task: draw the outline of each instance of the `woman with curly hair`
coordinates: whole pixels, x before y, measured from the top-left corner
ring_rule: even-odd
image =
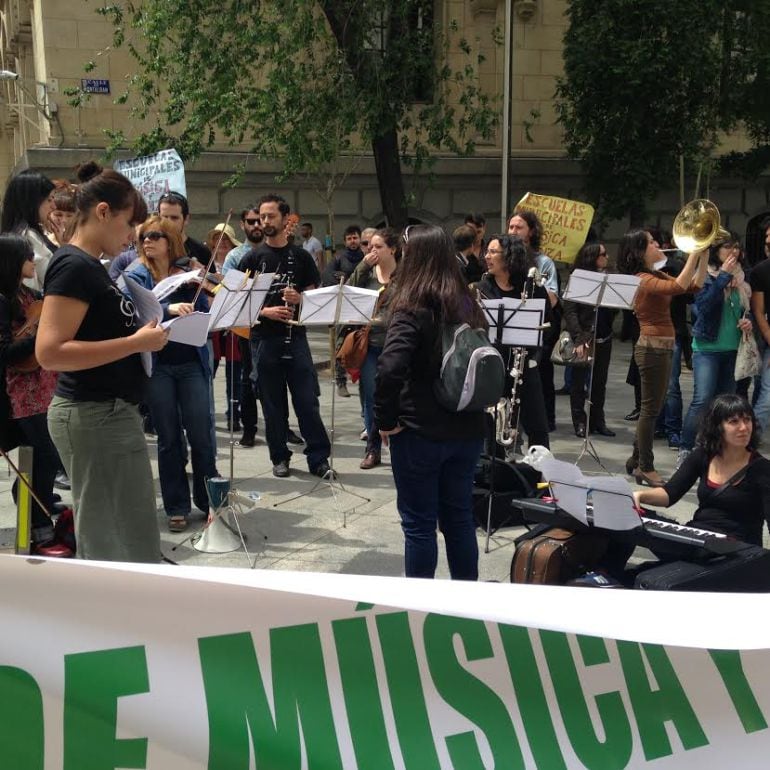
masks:
[[[715,398],[703,417],[696,447],[686,458],[680,467],[662,488],[633,492],[637,505],[646,504],[659,507],[668,507],[675,504],[697,482],[698,507],[690,525],[707,530],[727,534],[747,543],[761,546],[763,522],[770,522],[770,461],[758,453],[759,438],[756,418],[747,400],[735,394],[723,394]]]
[[[531,298],[549,299],[546,288],[529,279],[529,270],[536,266],[535,259],[523,240],[515,236],[499,235],[489,241],[486,254],[487,272],[474,287],[483,299],[499,299],[503,297],[521,299],[526,288]],[[522,426],[527,435],[529,446],[538,445],[549,447],[548,426],[543,388],[539,367],[536,363],[535,350],[529,350],[530,355],[518,387],[518,396],[520,400],[519,412]],[[516,349],[508,345],[497,345],[509,371],[513,366],[513,359]],[[546,301],[546,321],[550,318],[550,306]],[[510,393],[514,382],[508,382],[506,393]]]
[[[655,269],[655,264],[663,260],[664,256],[652,234],[645,230],[640,229],[626,233],[620,243],[617,264],[619,273],[636,275],[641,281],[635,301],[634,310],[640,325],[640,336],[634,348],[634,357],[640,373],[642,402],[632,454],[626,462],[626,470],[638,483],[656,487],[662,487],[664,482],[654,467],[653,440],[655,423],[664,403],[670,373],[675,334],[670,312],[670,304],[673,296],[691,291],[698,291],[705,279],[708,251],[691,252],[683,269],[675,278]]]

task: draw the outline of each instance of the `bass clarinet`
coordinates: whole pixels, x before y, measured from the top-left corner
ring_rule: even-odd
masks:
[[[495,428],[496,442],[505,448],[514,444],[518,431],[520,404],[520,398],[519,387],[523,380],[528,354],[528,349],[522,346],[513,348],[509,352],[509,362],[511,366],[509,372],[512,382],[511,392],[505,397],[501,398],[496,407],[491,409],[495,416]],[[538,269],[534,266],[529,269],[523,288],[521,308],[523,308],[528,300],[532,298],[535,287],[543,286],[543,279]],[[550,326],[546,322],[541,329]]]

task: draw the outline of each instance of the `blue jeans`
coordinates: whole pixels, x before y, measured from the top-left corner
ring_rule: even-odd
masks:
[[[191,511],[190,489],[185,468],[186,449],[183,437],[185,433],[190,446],[193,475],[193,499],[195,506],[205,513],[209,507],[205,479],[217,476],[214,447],[212,443],[209,396],[210,378],[197,360],[189,363],[169,365],[156,364],[148,389],[148,401],[157,436],[159,474],[164,508],[168,516],[188,516]]]
[[[421,436],[412,430],[408,429],[390,437],[391,464],[397,491],[397,505],[405,538],[405,573],[407,577],[434,578],[437,561],[437,526],[444,536],[451,579],[472,580],[478,579],[478,548],[472,509],[472,494],[474,470],[482,449],[483,439],[434,441]]]
[[[715,396],[724,393],[734,393],[736,386],[734,375],[736,351],[716,352],[705,352],[693,350],[693,397],[684,422],[681,438],[681,448],[689,450],[693,449],[699,425],[701,414]]]
[[[673,434],[680,434],[682,430],[682,424],[683,404],[680,384],[682,351],[682,345],[680,337],[676,337],[673,351],[671,369],[664,406],[658,418],[656,425],[656,431],[663,431],[669,436]]]
[[[383,348],[370,346],[360,370],[360,390],[363,400],[363,413],[364,423],[368,436],[366,452],[381,452],[381,439],[374,421],[374,406],[375,380],[378,358]]]
[[[272,465],[289,460],[292,454],[287,445],[288,411],[286,392],[288,386],[301,434],[305,441],[308,467],[312,471],[328,459],[330,452],[330,442],[321,418],[318,397],[320,393],[317,375],[305,335],[295,330],[287,347],[284,336],[269,337],[251,340],[253,368],[258,385],[265,423],[265,433]],[[291,353],[289,358],[283,357],[286,352]]]

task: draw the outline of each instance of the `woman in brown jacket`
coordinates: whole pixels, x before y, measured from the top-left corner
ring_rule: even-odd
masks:
[[[617,264],[619,272],[637,275],[641,280],[634,308],[640,327],[640,337],[634,349],[634,358],[640,371],[642,396],[641,409],[632,455],[626,462],[626,470],[639,483],[656,487],[663,486],[664,481],[654,468],[653,439],[655,422],[664,402],[670,371],[675,333],[670,314],[670,302],[673,295],[697,291],[704,283],[708,251],[691,252],[682,271],[675,278],[654,269],[656,263],[663,260],[664,256],[652,235],[644,230],[635,230],[626,234],[620,242]]]

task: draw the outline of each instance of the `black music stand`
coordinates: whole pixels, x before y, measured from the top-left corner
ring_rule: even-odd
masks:
[[[230,552],[242,548],[252,569],[256,566],[257,556],[252,559],[246,544],[247,539],[242,530],[238,517],[249,513],[257,508],[255,504],[260,498],[259,493],[239,493],[234,484],[234,423],[231,403],[229,477],[229,487],[225,497],[211,512],[202,529],[191,534],[172,547],[172,552],[189,541],[196,540],[193,547],[202,552],[214,554]],[[252,277],[233,268],[228,272],[217,291],[210,309],[211,317],[209,324],[209,331],[229,330],[236,328],[251,328],[259,323],[259,315],[274,277],[272,273],[256,274]],[[257,528],[264,541],[268,536]]]
[[[529,347],[536,348],[542,346],[542,332],[544,328],[545,299],[518,299],[505,297],[497,299],[482,299],[480,303],[489,327],[489,340],[496,345],[523,348]],[[490,442],[489,452],[490,458],[490,484],[487,503],[486,539],[484,553],[490,553],[489,542],[493,533],[491,525],[493,507],[496,494],[495,475],[497,436],[497,424],[500,402],[493,407],[493,437]],[[507,447],[513,445],[515,455],[515,448],[519,435],[519,410],[511,443],[501,443],[505,451]],[[511,376],[517,378],[524,375],[511,370]],[[510,356],[515,353],[511,348],[506,366],[510,365]],[[508,457],[504,456],[503,461],[508,463]]]
[[[311,326],[330,326],[334,329],[330,339],[331,354],[330,369],[332,384],[334,381],[334,341],[338,336],[340,325],[351,326],[362,326],[371,323],[378,295],[376,291],[346,286],[343,277],[338,285],[303,292],[300,308],[300,317],[296,325]],[[344,528],[347,521],[347,512],[356,508],[357,504],[341,510],[337,494],[339,491],[369,503],[371,499],[346,488],[339,478],[334,465],[336,402],[336,388],[332,387],[329,470],[325,477],[319,479],[311,489],[273,504],[273,508],[282,506],[305,496],[313,494],[322,484],[327,484],[332,496],[336,510],[342,514]]]
[[[589,388],[587,403],[585,436],[578,456],[575,462],[576,466],[586,454],[590,455],[602,469],[609,473],[590,438],[590,427],[594,370],[596,355],[596,332],[598,321],[598,311],[600,307],[613,309],[632,310],[634,301],[640,282],[638,277],[630,275],[611,274],[579,269],[572,272],[561,299],[594,307],[594,354],[591,358]]]

